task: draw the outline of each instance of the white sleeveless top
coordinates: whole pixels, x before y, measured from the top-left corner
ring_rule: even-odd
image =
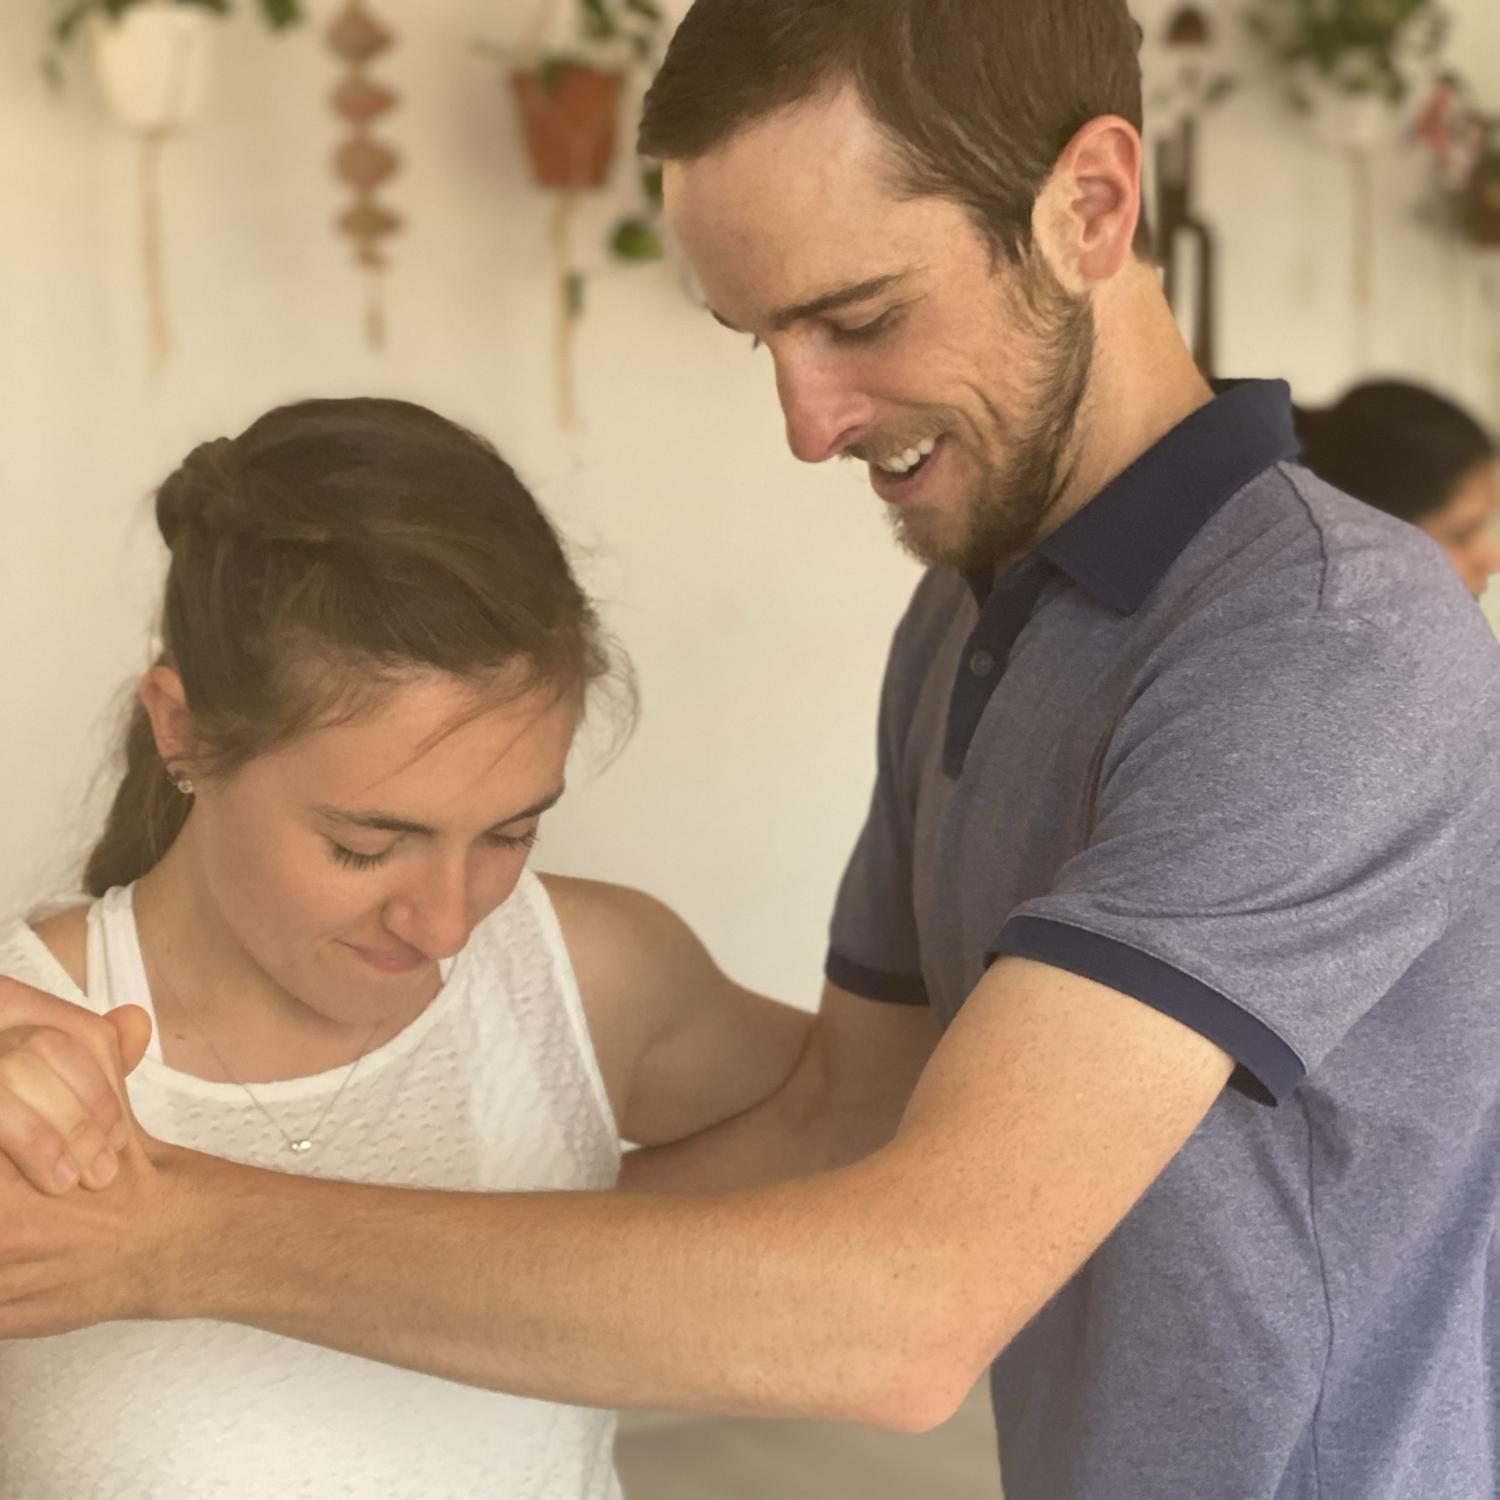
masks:
[[[0,1342],[0,1498],[13,1500],[620,1500],[613,1464],[614,1414],[493,1394],[234,1325],[199,1322],[117,1323],[39,1341]],[[349,1070],[251,1087],[293,1140],[311,1131],[341,1085],[350,1079],[309,1152],[298,1156],[238,1085],[203,1081],[165,1066],[157,1040],[128,1085],[141,1124],[159,1139],[243,1163],[297,1174],[410,1187],[492,1191],[606,1189],[615,1183],[621,1158],[618,1138],[560,928],[541,882],[528,871],[511,899],[476,929],[431,1006],[402,1033]],[[129,890],[113,890],[89,910],[88,997],[81,995],[40,940],[23,922],[0,931],[0,972],[100,1011],[128,1002],[151,1009]],[[352,1242],[342,1252],[357,1266],[361,1247]]]

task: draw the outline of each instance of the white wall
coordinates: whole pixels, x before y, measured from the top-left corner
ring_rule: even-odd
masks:
[[[146,495],[196,440],[238,429],[273,402],[305,395],[376,393],[416,398],[484,430],[513,458],[587,556],[584,571],[639,665],[646,699],[642,729],[623,760],[602,777],[583,776],[544,834],[542,865],[641,883],[683,909],[738,976],[794,998],[812,998],[834,883],[863,811],[872,764],[872,718],[883,651],[914,574],[888,541],[877,503],[853,469],[804,470],[784,452],[766,362],[695,309],[664,270],[608,270],[597,279],[579,356],[588,431],[566,438],[553,425],[545,264],[546,207],[523,175],[507,99],[466,44],[515,10],[479,0],[385,0],[374,7],[407,34],[379,71],[405,94],[389,128],[407,163],[387,197],[410,221],[394,249],[389,350],[374,356],[361,343],[362,290],[330,225],[343,203],[327,164],[338,135],[325,98],[337,75],[313,28],[277,41],[243,18],[227,27],[209,114],[167,157],[168,254],[180,349],[163,378],[148,377],[138,276],[135,149],[104,122],[81,71],[62,98],[47,92],[35,69],[42,0],[8,0],[0,9],[0,697],[0,910],[64,882],[97,813],[83,794],[104,753],[107,704],[142,663],[160,562]],[[1215,122],[1206,147],[1205,205],[1224,233],[1224,362],[1248,373],[1288,373],[1308,398],[1327,396],[1355,373],[1343,287],[1343,174],[1305,146],[1264,101],[1246,96]],[[1494,275],[1401,220],[1410,168],[1383,183],[1377,287],[1379,363],[1434,379],[1500,421]],[[1469,61],[1490,56],[1492,96],[1500,93],[1500,18],[1492,0],[1462,0],[1460,38]],[[320,24],[336,6],[312,0]]]

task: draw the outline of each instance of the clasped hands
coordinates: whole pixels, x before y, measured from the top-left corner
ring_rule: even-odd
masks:
[[[143,1133],[131,1114],[123,1080],[140,1063],[150,1037],[150,1019],[136,1007],[122,1007],[104,1018],[11,980],[0,978],[0,1339],[54,1334],[113,1319],[152,1315],[155,1288],[165,1273],[163,1168],[172,1152]]]

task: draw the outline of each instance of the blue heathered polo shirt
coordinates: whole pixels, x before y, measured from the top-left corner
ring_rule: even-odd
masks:
[[[1500,1339],[1500,648],[1452,569],[1428,537],[1333,490],[1296,465],[1288,393],[1281,383],[1244,383],[1191,416],[988,591],[940,571],[924,578],[895,637],[884,687],[874,802],[837,900],[828,975],[872,1000],[929,1005],[947,1025],[996,956],[1016,953],[1104,982],[1213,1039],[1237,1060],[1237,1074],[1196,1133],[1106,1243],[1003,1353],[991,1374],[1007,1500],[1480,1500],[1500,1493],[1496,1360]]]

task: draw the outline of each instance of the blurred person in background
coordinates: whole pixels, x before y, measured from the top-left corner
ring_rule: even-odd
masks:
[[[1388,378],[1355,385],[1330,407],[1299,407],[1296,418],[1302,462],[1330,484],[1422,529],[1441,546],[1471,593],[1478,599],[1500,567],[1500,552],[1492,528],[1498,501],[1495,441],[1475,419],[1457,405],[1425,387]]]

